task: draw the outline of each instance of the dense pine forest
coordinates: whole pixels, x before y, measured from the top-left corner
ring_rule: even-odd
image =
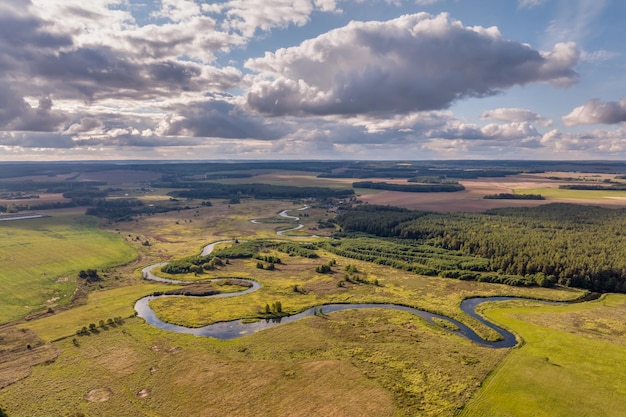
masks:
[[[550,204],[533,208],[518,208],[496,209],[481,213],[456,213],[452,214],[421,212],[386,206],[362,206],[351,209],[337,216],[336,221],[343,230],[342,236],[348,239],[357,232],[404,241],[423,246],[456,252],[460,255],[476,257],[479,266],[482,258],[488,260],[485,270],[505,278],[496,281],[512,283],[516,285],[533,282],[539,285],[548,285],[556,284],[598,291],[626,292],[626,246],[624,240],[626,221],[626,211],[568,204]],[[441,268],[432,268],[444,277]],[[509,276],[518,276],[517,281]]]

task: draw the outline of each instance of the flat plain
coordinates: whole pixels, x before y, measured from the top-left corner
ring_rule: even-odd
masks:
[[[216,415],[355,416],[557,416],[616,415],[626,401],[626,384],[622,364],[626,358],[626,332],[622,319],[626,303],[623,295],[610,294],[592,302],[550,306],[531,301],[486,305],[480,314],[514,332],[521,344],[513,349],[496,349],[480,346],[409,313],[379,309],[351,310],[311,317],[228,341],[167,332],[148,325],[134,314],[133,303],[146,295],[182,287],[143,280],[141,270],[147,265],[198,255],[206,244],[219,241],[270,241],[313,242],[327,239],[334,230],[319,227],[335,215],[333,204],[293,200],[243,199],[235,205],[227,199],[212,199],[210,207],[197,200],[183,201],[179,210],[139,215],[129,221],[98,220],[74,209],[48,211],[51,217],[2,223],[0,294],[0,346],[0,406],[10,416],[212,416]],[[427,276],[317,250],[318,258],[291,256],[269,248],[263,255],[282,257],[274,270],[259,269],[255,259],[235,259],[215,269],[182,276],[189,281],[234,277],[253,279],[261,284],[260,290],[244,295],[218,299],[175,297],[157,299],[150,304],[163,321],[195,327],[235,319],[258,320],[267,305],[280,301],[285,312],[294,313],[313,306],[330,303],[394,303],[413,306],[462,321],[487,339],[496,336],[489,328],[461,311],[460,302],[468,297],[505,295],[561,301],[574,300],[585,292],[569,288],[528,288]],[[558,185],[568,181],[549,179],[546,174],[520,174],[509,177],[460,181],[467,189],[456,193],[409,193],[369,190],[355,197],[365,202],[441,211],[481,211],[489,208],[533,205],[561,201],[617,206],[626,205],[614,190],[598,196],[589,191],[559,195]],[[175,204],[162,190],[152,190],[144,184],[156,176],[142,173],[135,183],[118,171],[89,174],[89,180],[114,181],[119,190],[114,198],[136,197],[146,205]],[[253,182],[300,186],[349,187],[354,180],[343,178],[318,178],[310,172],[274,171],[257,174]],[[483,195],[504,192],[528,193],[541,190],[547,201],[484,200]],[[300,217],[298,237],[276,235],[291,224],[277,214],[284,210]],[[96,268],[104,279],[83,286],[77,277],[79,269]],[[332,273],[319,274],[315,267],[333,261]],[[252,183],[251,178],[220,179],[220,183]],[[347,269],[353,270],[362,281],[345,281]],[[86,295],[70,301],[80,284]],[[161,277],[177,279],[181,276],[156,272]],[[20,321],[33,311],[45,314]],[[406,181],[380,178],[390,183]]]

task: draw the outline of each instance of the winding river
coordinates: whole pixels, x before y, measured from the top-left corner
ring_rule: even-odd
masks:
[[[508,348],[517,345],[517,340],[514,334],[486,320],[475,312],[476,308],[481,303],[488,302],[523,299],[516,297],[487,297],[466,299],[461,304],[462,311],[478,320],[501,335],[502,339],[497,341],[487,341],[482,338],[465,324],[451,318],[411,307],[393,304],[373,304],[369,303],[355,304],[328,304],[312,307],[297,314],[280,318],[262,319],[253,322],[238,320],[216,323],[196,328],[191,328],[164,322],[158,318],[149,305],[150,301],[158,298],[171,297],[180,297],[184,295],[151,295],[138,300],[134,307],[138,317],[142,318],[149,324],[163,330],[227,340],[233,339],[245,336],[261,330],[288,323],[317,314],[326,314],[349,309],[379,308],[391,310],[404,311],[420,316],[428,322],[440,328],[458,335],[481,345],[496,348]],[[257,290],[262,287],[257,281],[246,279],[236,279],[236,281],[244,282],[251,286],[244,291],[203,296],[186,296],[194,298],[219,298],[243,295]],[[141,269],[144,279],[180,285],[189,284],[189,282],[162,278],[155,276],[151,271],[156,268],[166,265],[166,263],[157,263]],[[232,242],[230,241],[218,241],[204,247],[201,253],[204,257],[211,253],[217,244]],[[453,330],[439,324],[436,319],[445,320],[457,327]],[[219,282],[225,279],[212,279],[205,282]],[[286,211],[282,211],[281,216],[285,217],[300,218],[286,215]]]
[[[292,209],[282,210],[279,214],[279,216],[285,218],[293,220],[295,222],[300,222],[300,217],[287,214]],[[277,231],[276,234],[279,236],[283,237],[285,233],[301,229],[305,226],[300,223],[298,225],[292,228]],[[257,219],[253,219],[249,221],[254,224],[264,224]],[[310,208],[306,205],[301,208],[295,210],[301,211]],[[318,236],[309,236],[313,238]]]

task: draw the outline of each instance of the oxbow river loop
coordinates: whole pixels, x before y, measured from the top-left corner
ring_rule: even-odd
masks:
[[[228,278],[229,281],[239,281],[250,286],[245,290],[239,292],[218,294],[203,296],[169,295],[152,295],[144,297],[137,301],[134,307],[138,317],[142,318],[149,324],[163,330],[181,333],[227,340],[242,337],[258,331],[299,320],[317,314],[326,314],[349,309],[355,309],[376,308],[408,312],[420,316],[428,322],[445,330],[451,332],[481,345],[496,348],[508,348],[517,345],[517,340],[514,334],[486,320],[476,313],[476,306],[486,302],[490,302],[523,299],[516,297],[488,297],[467,299],[462,302],[461,308],[464,312],[480,321],[501,335],[501,340],[495,341],[488,341],[482,338],[468,326],[454,319],[422,310],[412,307],[394,304],[373,304],[369,303],[351,304],[328,304],[315,306],[294,315],[277,318],[263,319],[253,322],[237,320],[216,323],[201,327],[193,328],[167,323],[159,319],[149,305],[151,301],[158,298],[171,297],[216,298],[246,295],[261,288],[261,284],[253,280]],[[155,268],[162,267],[168,263],[156,263],[142,269],[144,279],[180,285],[189,282],[167,279],[155,276],[151,271]],[[218,241],[205,246],[201,254],[205,256],[211,253],[216,245],[232,241]],[[454,324],[456,330],[441,326],[435,319],[444,320]],[[213,279],[208,281],[222,281],[226,279]]]

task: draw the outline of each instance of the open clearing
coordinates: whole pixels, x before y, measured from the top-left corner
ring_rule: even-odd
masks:
[[[478,416],[531,415],[539,417],[604,416],[623,417],[626,400],[626,377],[623,366],[626,361],[626,330],[622,319],[626,313],[626,295],[611,294],[597,301],[567,306],[542,306],[524,307],[515,302],[500,308],[492,307],[485,311],[486,316],[518,332],[526,343],[519,348],[513,350],[496,369],[464,409],[460,416]]]
[[[76,275],[82,269],[100,269],[115,266],[132,260],[135,256],[135,251],[118,236],[97,229],[97,219],[85,216],[59,216],[4,222],[0,222],[0,307],[0,324],[21,318],[31,313],[53,308],[69,302],[76,287]]]

